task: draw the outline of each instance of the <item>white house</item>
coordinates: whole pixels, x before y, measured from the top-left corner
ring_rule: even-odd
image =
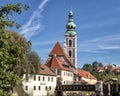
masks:
[[[41,65],[40,69],[41,67],[39,74],[29,74],[29,80],[28,81],[24,81],[23,83],[23,87],[24,91],[30,95],[31,96],[46,96],[48,94],[54,94],[55,89],[56,85],[56,83],[57,79],[55,78],[57,78],[55,74],[46,66],[45,65]],[[24,79],[25,77],[25,73],[23,77]]]

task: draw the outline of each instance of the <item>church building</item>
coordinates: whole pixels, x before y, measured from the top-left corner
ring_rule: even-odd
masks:
[[[77,66],[77,35],[75,31],[76,26],[73,19],[73,13],[74,12],[70,11],[68,17],[69,17],[68,22],[66,26],[66,31],[64,37],[64,50],[58,41],[50,53],[48,59],[46,63],[47,66],[50,67],[53,72],[57,74],[55,75],[58,75],[57,83],[60,84],[58,83],[63,84],[73,84],[75,79],[76,70]]]
[[[49,55],[44,65],[40,66],[42,67],[39,74],[33,74],[29,81],[24,81],[23,83],[23,87],[26,93],[33,94],[33,96],[46,96],[48,93],[53,94],[55,90],[57,84],[67,85],[70,84],[77,84],[75,83],[84,84],[95,84],[97,81],[97,79],[89,72],[82,70],[77,67],[77,34],[75,28],[76,30],[76,25],[74,22],[73,17],[73,13],[74,12],[70,11],[68,17],[68,22],[66,25],[66,31],[64,37],[64,42],[63,47],[61,46],[59,42],[56,42],[55,46],[54,46]]]
[[[97,80],[91,73],[78,68],[77,65],[77,34],[75,28],[76,30],[76,23],[75,25],[73,17],[73,13],[71,10],[68,15],[68,23],[66,25],[66,31],[64,37],[64,47],[63,49],[59,42],[56,43],[56,44],[50,53],[48,58],[46,62],[46,64],[57,76],[57,84],[73,84],[77,82],[78,83],[82,83],[80,82],[87,84],[85,83],[90,84],[94,84],[98,81]]]

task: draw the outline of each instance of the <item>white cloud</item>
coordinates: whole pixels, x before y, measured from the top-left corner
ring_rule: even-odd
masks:
[[[120,34],[116,34],[118,35],[113,35],[101,37],[95,38],[94,39],[81,42],[80,43],[78,46],[78,51],[87,52],[102,53],[104,53],[110,50],[120,50]]]
[[[22,26],[20,30],[22,31],[19,33],[23,35],[27,38],[29,38],[33,36],[38,34],[40,31],[44,29],[44,25],[42,25],[42,21],[41,23],[42,19],[41,16],[42,18],[42,13],[44,9],[45,6],[49,0],[43,0],[40,4],[38,8],[38,9],[35,10],[32,15],[29,19],[27,23],[26,21],[26,24]]]

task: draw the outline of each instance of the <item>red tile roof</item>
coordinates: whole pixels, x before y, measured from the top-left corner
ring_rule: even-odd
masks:
[[[100,70],[104,70],[104,67],[98,66],[97,69]]]
[[[120,71],[120,68],[118,67],[114,67],[116,68],[112,68],[112,71]]]
[[[52,50],[49,55],[56,55],[54,54],[61,55],[65,55],[65,53],[59,42],[58,41]]]
[[[51,57],[51,59],[46,65],[53,68],[62,69],[62,63],[63,65],[62,61],[61,61],[55,56],[54,55],[52,59]]]
[[[45,65],[41,65],[40,68],[39,74],[48,75],[50,75],[55,76],[55,75],[50,69],[50,68]]]
[[[104,71],[104,67],[98,66],[97,69],[98,71],[102,70],[100,71]]]
[[[96,79],[90,72],[83,70],[82,70],[78,68],[77,71],[78,76],[85,77],[83,78],[95,79],[96,81]]]
[[[62,70],[72,71],[73,70],[69,67],[65,67],[63,62],[58,58],[54,55],[51,59],[52,60],[48,60],[50,61],[46,64],[48,67],[55,68]]]
[[[68,59],[70,62],[70,57],[66,54],[65,53],[62,47],[58,41],[50,53],[49,56],[57,55],[60,56],[65,56],[67,60]]]

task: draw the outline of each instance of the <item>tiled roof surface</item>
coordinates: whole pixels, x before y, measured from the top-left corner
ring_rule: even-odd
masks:
[[[97,70],[104,70],[104,67],[99,66],[98,65]]]
[[[118,67],[114,68],[111,69],[114,71],[120,70],[120,68]]]
[[[40,71],[39,74],[48,75],[54,75],[52,76],[56,75],[49,69],[50,68],[45,65],[41,65],[40,67]]]
[[[65,55],[65,53],[62,47],[58,41],[52,50],[49,55],[56,55],[54,54],[61,55]]]
[[[96,81],[96,79],[90,72],[83,70],[82,70],[78,68],[77,70],[77,74],[82,77],[91,79],[95,79]]]
[[[46,64],[47,66],[59,69],[62,69],[62,63],[63,65],[62,61],[61,61],[55,56],[53,56],[50,61]]]
[[[72,71],[72,69],[68,67],[63,66],[64,63],[58,58],[55,56],[54,55],[51,59],[50,61],[49,59],[49,61],[46,65],[49,67],[55,68],[68,71]]]
[[[57,55],[60,56],[65,56],[67,60],[71,61],[70,60],[70,57],[66,54],[65,53],[62,47],[58,41],[50,53],[49,56]]]

